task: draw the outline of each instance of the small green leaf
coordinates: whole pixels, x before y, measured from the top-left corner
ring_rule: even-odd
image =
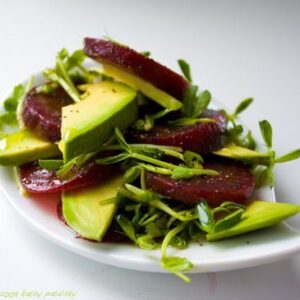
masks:
[[[205,90],[206,91],[201,92],[197,99],[195,103],[194,110],[192,116],[193,117],[198,117],[202,114],[209,104],[211,100],[211,95],[209,91]]]
[[[149,51],[143,51],[139,53],[146,57],[150,57],[151,56],[151,52]]]
[[[195,175],[194,174],[192,170],[193,169],[177,166],[179,167],[175,167],[172,172],[171,178],[176,179],[174,180],[187,179],[191,178]]]
[[[178,166],[172,170],[172,173],[171,178],[175,179],[176,180],[187,179],[191,178],[195,176],[207,175],[212,176],[216,176],[220,174],[217,171],[209,169],[195,168],[193,168],[195,169]]]
[[[0,115],[0,120],[2,124],[13,125],[17,124],[17,120],[16,113],[13,111],[10,111],[6,112]]]
[[[282,156],[281,156],[274,161],[277,163],[282,163],[298,159],[299,157],[300,159],[300,149],[295,149],[297,150],[294,150]]]
[[[116,220],[117,222],[120,226],[124,232],[132,241],[136,242],[136,236],[134,227],[130,220],[125,216],[120,214],[116,216]]]
[[[183,249],[187,248],[187,240],[182,237],[178,235],[174,237],[173,238],[170,243],[172,247],[174,247],[178,249]]]
[[[53,159],[51,160],[40,160],[38,161],[39,167],[40,167],[47,170],[52,171],[56,171],[64,165],[63,160],[57,160]]]
[[[202,200],[197,206],[198,217],[199,219],[201,229],[206,232],[211,232],[213,228],[214,224],[214,220],[212,211],[211,209],[205,200]]]
[[[161,266],[166,270],[174,274],[186,282],[190,282],[190,278],[183,274],[182,272],[186,272],[193,268],[193,264],[187,259],[182,257],[177,257],[173,256],[169,257],[163,256],[161,259]]]
[[[184,60],[183,59],[179,59],[178,62],[180,68],[183,74],[187,81],[188,80],[191,84],[192,80],[191,73],[189,64]]]
[[[191,86],[185,89],[184,94],[183,104],[181,108],[181,110],[186,116],[191,117],[193,116],[194,108],[195,103],[197,99],[197,95],[198,87],[194,85],[191,85]]]
[[[67,58],[66,66],[67,70],[68,70],[74,67],[78,66],[85,60],[86,56],[83,50],[84,49],[79,49],[75,51],[71,54],[71,56]]]
[[[25,95],[25,91],[24,87],[20,84],[16,86],[15,85],[12,96],[8,98],[4,101],[4,106],[5,110],[11,112],[15,112],[17,108],[18,104],[18,103]]]
[[[153,238],[162,237],[164,234],[161,229],[158,225],[157,223],[151,223],[146,225],[146,229],[147,235],[152,237]]]
[[[196,240],[198,240],[201,236],[201,232],[200,228],[193,223],[190,223],[188,229],[189,235],[191,239],[195,241]]]
[[[66,48],[62,48],[57,54],[57,58],[61,59],[62,60],[63,60],[67,57],[69,56],[68,50]]]
[[[256,142],[253,136],[251,131],[249,129],[248,132],[246,136],[243,141],[242,145],[247,148],[253,150],[257,149],[256,148]]]
[[[131,183],[133,182],[140,176],[141,172],[141,168],[138,166],[134,166],[130,168],[129,168],[125,173],[123,177],[126,184],[127,183]]]
[[[139,247],[143,249],[152,250],[156,248],[157,248],[158,245],[152,237],[147,235],[143,235],[138,237],[136,242]]]
[[[62,179],[65,179],[73,176],[75,172],[74,172],[73,168],[75,165],[78,169],[79,168],[88,160],[93,156],[96,154],[94,153],[86,153],[88,154],[83,154],[76,157],[71,160],[62,166],[56,173],[56,175]]]
[[[272,147],[272,137],[273,135],[272,131],[272,127],[270,123],[266,120],[264,120],[259,122],[260,130],[265,143],[269,149],[270,148]]]
[[[252,98],[248,98],[244,100],[239,103],[239,104],[236,108],[234,114],[234,116],[237,116],[238,115],[249,107],[252,103],[254,99]]]
[[[190,151],[185,151],[183,154],[184,161],[187,166],[191,168],[202,168],[202,164],[204,161],[201,155],[197,153]]]
[[[217,232],[225,230],[237,224],[241,219],[243,213],[245,209],[240,208],[220,220],[217,221],[213,227],[213,232]]]

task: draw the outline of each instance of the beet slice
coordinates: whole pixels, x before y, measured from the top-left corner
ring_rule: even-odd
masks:
[[[107,179],[111,176],[116,173],[119,167],[116,165],[104,165],[96,164],[94,161],[87,163],[84,167],[79,169],[77,174],[73,177],[65,180],[61,180],[55,173],[55,172],[40,168],[36,163],[27,164],[20,167],[20,180],[23,187],[27,192],[32,193],[54,193],[71,190],[88,186],[101,182]]]
[[[177,146],[181,147],[184,150],[188,150],[196,152],[200,154],[208,154],[221,148],[225,145],[226,139],[225,135],[227,124],[226,115],[221,111],[207,110],[202,117],[211,118],[216,121],[213,123],[200,123],[188,126],[173,127],[169,125],[156,125],[153,129],[148,132],[144,132],[133,129],[130,129],[128,133],[128,140],[134,143],[144,143],[160,145]]]
[[[160,89],[179,100],[183,100],[184,92],[186,88],[190,85],[183,77],[150,58],[145,56],[126,46],[107,40],[91,38],[85,38],[84,43],[84,50],[86,55],[102,63],[108,63],[113,65],[152,84],[159,89]]]
[[[190,179],[177,181],[169,177],[148,172],[146,175],[146,183],[147,187],[155,192],[174,200],[182,202],[186,204],[197,204],[202,198],[206,199],[211,206],[217,206],[226,201],[232,201],[240,203],[244,203],[249,198],[253,191],[255,182],[255,178],[247,167],[241,163],[227,160],[229,161],[212,161],[205,163],[204,167],[215,170],[219,172],[219,176],[201,176]]]
[[[22,114],[22,118],[24,123],[26,127],[41,137],[49,140],[55,142],[61,140],[61,134],[60,130],[61,126],[62,107],[73,103],[72,99],[69,96],[61,87],[56,89],[54,94],[50,94],[39,92],[38,93],[37,88],[33,88],[26,96],[24,102]]]

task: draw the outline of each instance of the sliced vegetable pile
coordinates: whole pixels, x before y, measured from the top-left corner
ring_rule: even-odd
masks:
[[[83,238],[98,241],[130,241],[144,249],[162,249],[161,266],[186,281],[190,280],[184,273],[194,266],[187,258],[168,256],[167,249],[169,245],[182,250],[192,241],[206,240],[213,241],[234,236],[276,224],[300,211],[300,206],[296,205],[255,200],[249,201],[254,189],[265,184],[274,185],[274,164],[300,158],[300,148],[278,158],[272,147],[272,126],[264,119],[259,124],[266,150],[259,152],[252,134],[239,123],[238,116],[253,102],[252,98],[246,99],[239,104],[233,113],[210,108],[211,94],[193,83],[189,64],[182,59],[178,61],[183,77],[150,58],[148,53],[140,53],[112,40],[85,38],[83,50],[78,50],[71,54],[64,49],[57,54],[55,67],[44,71],[45,82],[35,86],[32,77],[25,88],[21,85],[16,86],[11,96],[3,102],[5,111],[0,116],[1,135],[0,150],[0,165],[17,167],[20,182],[25,192],[39,194],[60,192],[62,196],[62,215],[67,225]],[[88,56],[103,65],[89,68],[83,63]],[[6,133],[8,126],[17,129],[12,133]]]

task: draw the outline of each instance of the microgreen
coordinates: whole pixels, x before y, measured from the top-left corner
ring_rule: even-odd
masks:
[[[211,100],[211,95],[209,91],[205,90],[201,92],[198,93],[198,87],[193,85],[192,85],[185,90],[182,109],[183,114],[187,117],[192,119],[199,118],[209,104]]]
[[[161,248],[162,255],[161,262],[161,266],[165,269],[177,276],[186,282],[190,282],[190,278],[183,274],[183,272],[187,272],[189,270],[193,267],[193,265],[190,261],[185,258],[172,256],[170,257],[167,256],[167,248],[168,246],[176,235],[177,235],[186,228],[189,224],[190,223],[184,222],[183,222],[168,232],[165,236],[162,243]]]
[[[20,113],[22,109],[23,101],[26,95],[32,87],[34,78],[31,76],[26,85],[27,86],[24,86],[20,84],[16,85],[13,90],[12,95],[5,99],[3,104],[5,111],[6,112],[1,113],[0,116],[0,128],[5,124],[10,126],[15,125],[17,124],[18,120],[18,116]],[[19,120],[19,123],[21,123],[21,120]]]
[[[271,124],[266,120],[262,120],[264,121],[260,121],[259,123],[261,134],[266,145],[268,149],[272,148],[272,144],[273,132]]]
[[[171,125],[178,126],[184,126],[191,125],[203,122],[207,122],[207,120],[199,118],[208,106],[211,100],[211,96],[210,92],[206,90],[198,92],[199,91],[199,87],[193,84],[185,89],[184,93],[183,104],[181,110],[184,116],[183,118],[173,121]],[[190,67],[188,63],[184,59],[179,59],[178,62],[180,68],[185,78],[191,83],[192,83],[192,79]]]
[[[116,216],[116,220],[118,224],[119,224],[122,229],[130,239],[134,242],[136,242],[136,236],[134,227],[132,223],[125,215],[119,214]]]
[[[93,83],[101,74],[93,68],[89,69],[85,67],[83,63],[86,57],[82,49],[77,50],[70,54],[64,47],[63,49],[59,51],[56,57],[56,64],[54,68],[44,70],[43,75],[51,82],[41,86],[40,91],[51,93],[56,89],[57,85],[61,86],[75,102],[79,102],[81,100],[81,96],[76,86],[76,83]]]
[[[167,175],[171,175],[173,179],[177,180],[190,178],[194,176],[199,176],[204,175],[215,176],[219,173],[213,170],[200,168],[200,156],[194,155],[193,159],[197,158],[198,159],[197,163],[191,168],[187,165],[175,165],[171,163],[161,160],[161,154],[173,156],[184,161],[186,158],[181,154],[165,147],[155,146],[155,148],[147,147],[144,148],[140,147],[133,147],[126,142],[120,130],[116,127],[115,132],[116,138],[121,148],[124,152],[118,154],[113,156],[97,159],[96,162],[100,164],[111,164],[121,162],[126,160],[130,158],[147,164],[141,165],[140,163],[140,167],[145,167],[148,171],[152,171]],[[191,156],[192,151],[191,153],[187,156]],[[152,164],[156,167],[151,167]],[[191,164],[190,160],[188,163]]]
[[[257,175],[258,184],[268,181],[271,187],[273,187],[275,183],[274,172],[273,174],[275,163],[281,163],[291,161],[300,158],[300,149],[297,149],[290,152],[279,157],[276,157],[276,152],[272,149],[273,141],[273,132],[271,124],[267,120],[263,120],[259,122],[261,134],[267,148],[267,153],[269,157],[269,164],[267,165],[265,170],[262,168],[258,168],[255,173],[256,177]]]
[[[179,59],[178,62],[178,64],[182,72],[186,79],[187,80],[191,83],[192,81],[190,66],[185,60],[181,59]]]
[[[170,113],[170,111],[169,109],[165,109],[163,110],[153,114],[146,114],[144,117],[144,119],[138,119],[135,123],[133,127],[140,131],[150,131],[154,126],[156,120],[161,118]]]
[[[143,51],[139,53],[146,57],[150,57],[151,56],[151,52],[149,51]]]
[[[60,169],[63,165],[63,160],[50,159],[48,160],[40,160],[38,161],[39,167],[40,167],[47,170],[52,171],[56,171]]]
[[[254,99],[252,98],[246,98],[239,103],[232,114],[229,113],[225,111],[224,111],[227,117],[228,123],[228,129],[227,133],[229,142],[234,143],[239,146],[254,150],[256,147],[256,142],[252,135],[251,131],[249,129],[247,133],[243,135],[244,131],[244,129],[243,125],[239,124],[238,119],[239,115],[243,112],[253,103]]]
[[[68,162],[62,165],[56,173],[56,175],[62,179],[66,179],[72,177],[76,172],[74,169],[75,166],[77,169],[83,166],[83,164],[93,156],[96,154],[94,153],[86,153],[88,154],[83,154],[78,156],[74,158]]]
[[[204,231],[206,232],[210,232],[212,229],[214,225],[214,221],[213,214],[211,209],[205,200],[202,200],[197,206],[198,216],[200,224],[200,228]]]
[[[150,250],[156,249],[158,245],[152,237],[148,235],[141,235],[143,236],[139,236],[136,241],[137,244],[140,248]]]
[[[217,221],[214,225],[212,231],[215,232],[221,231],[230,228],[239,222],[240,222],[244,209],[242,208],[238,208],[238,209],[229,214],[223,218]]]

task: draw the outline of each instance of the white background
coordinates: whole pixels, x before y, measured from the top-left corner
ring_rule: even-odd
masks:
[[[192,64],[194,79],[202,88],[208,88],[214,96],[229,107],[233,107],[243,98],[253,96],[256,100],[254,106],[243,116],[246,123],[257,132],[257,122],[264,118],[270,120],[274,128],[274,147],[281,153],[300,146],[300,2],[294,1],[126,1],[33,0],[0,0],[0,97],[4,97],[11,87],[36,71],[52,65],[56,51],[63,47],[74,49],[81,47],[83,36],[99,37],[108,35],[139,50],[151,50],[153,57],[176,70],[176,58],[184,57]],[[78,293],[75,299],[251,299],[293,300],[300,298],[300,256],[266,266],[224,273],[193,275],[191,284],[187,285],[169,275],[143,273],[118,269],[93,262],[62,249],[41,238],[26,225],[0,194],[0,291],[45,290],[72,290]],[[276,167],[277,199],[283,201],[300,202],[300,193],[299,179],[300,161]]]

